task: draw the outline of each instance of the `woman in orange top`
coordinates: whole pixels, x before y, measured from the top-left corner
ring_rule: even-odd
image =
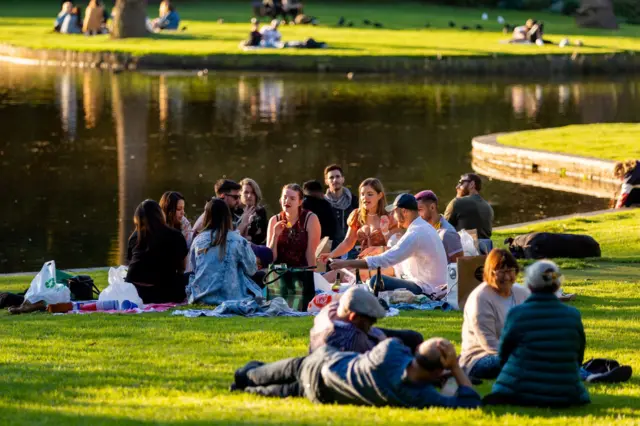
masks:
[[[353,211],[347,221],[349,228],[345,239],[330,253],[320,255],[320,259],[326,263],[329,258],[337,258],[346,254],[353,249],[355,245],[359,244],[362,251],[374,247],[386,247],[388,239],[397,229],[397,224],[392,215],[385,211],[386,199],[382,184],[378,178],[367,178],[359,186],[360,203],[359,208]]]

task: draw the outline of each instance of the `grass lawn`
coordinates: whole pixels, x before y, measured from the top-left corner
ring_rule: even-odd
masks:
[[[624,26],[618,31],[578,29],[572,18],[548,13],[535,13],[537,18],[544,20],[548,38],[556,43],[564,37],[585,42],[583,47],[560,48],[556,46],[521,46],[498,43],[509,36],[502,35],[502,26],[495,20],[500,14],[511,24],[522,24],[533,13],[503,10],[453,8],[408,2],[382,2],[364,5],[354,2],[327,2],[311,1],[305,4],[307,13],[320,18],[321,26],[290,26],[282,28],[283,40],[301,40],[310,37],[327,42],[331,48],[318,50],[296,49],[278,50],[277,54],[292,55],[372,56],[459,56],[522,55],[578,52],[583,53],[599,53],[640,50],[640,27]],[[177,3],[184,24],[188,27],[186,32],[120,41],[110,40],[108,36],[61,35],[52,32],[52,23],[57,13],[58,2],[27,0],[6,5],[0,18],[0,42],[34,48],[67,49],[86,51],[119,51],[140,54],[162,53],[180,55],[238,54],[238,43],[248,36],[251,13],[249,2],[242,1]],[[341,15],[356,25],[352,28],[340,28],[336,25]],[[384,29],[376,29],[362,25],[364,19],[382,23]],[[464,31],[459,28],[466,25],[474,29],[478,23],[485,28],[481,31]],[[149,8],[149,17],[157,16],[156,6]],[[491,19],[485,22],[480,19],[483,12],[487,12]],[[273,49],[246,54],[273,54]],[[457,29],[449,29],[448,24],[452,19],[457,25]],[[216,23],[219,18],[225,19],[223,24]]]
[[[498,142],[505,145],[559,152],[616,161],[640,158],[640,145],[637,141],[640,137],[640,124],[634,123],[618,123],[614,124],[603,124],[573,125],[564,127],[511,133],[498,137]]]
[[[315,406],[303,399],[275,400],[230,393],[226,390],[235,368],[252,359],[271,361],[285,357],[301,355],[306,352],[311,318],[227,319],[173,317],[168,314],[56,316],[41,313],[12,317],[0,312],[0,424],[90,424],[94,426],[105,424],[143,425],[156,424],[214,425],[219,424],[276,424],[323,425],[328,423],[357,425],[422,424],[537,424],[624,425],[640,423],[640,381],[636,376],[624,385],[589,385],[593,403],[588,407],[566,410],[515,408],[485,408],[473,411],[432,409],[426,411],[382,408],[361,408],[350,406]],[[640,241],[637,237],[640,209],[601,218],[576,219],[551,224],[551,228],[592,234],[600,240],[609,262],[596,263],[597,268],[567,271],[566,290],[580,295],[574,305],[581,310],[588,340],[586,357],[611,357],[640,370],[640,318],[637,308],[640,303],[639,263],[629,263],[625,252],[639,253]],[[460,345],[461,313],[411,312],[382,322],[385,327],[415,328],[427,336],[442,335]],[[31,277],[0,277],[0,289],[17,291],[26,288]],[[628,232],[607,236],[605,219],[617,229],[628,228]],[[92,274],[101,289],[106,285],[106,272]],[[483,395],[490,390],[490,382],[478,388]]]

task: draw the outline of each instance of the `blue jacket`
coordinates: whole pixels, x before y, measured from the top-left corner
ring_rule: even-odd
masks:
[[[158,25],[161,29],[166,30],[177,30],[179,26],[180,20],[179,14],[175,11],[171,11],[160,18],[160,21]]]
[[[186,290],[189,303],[198,303],[216,305],[228,300],[241,300],[250,297],[254,298],[261,295],[262,291],[251,278],[257,271],[256,257],[248,241],[234,231],[228,233],[225,254],[221,260],[219,247],[210,247],[211,237],[211,231],[205,230],[194,239],[189,256],[193,270]]]
[[[503,367],[492,389],[492,395],[507,399],[511,403],[519,405],[550,406],[563,406],[585,404],[590,402],[589,394],[583,384],[579,372],[583,359],[586,341],[580,314],[577,309],[565,305],[552,293],[533,293],[523,304],[515,307],[509,311],[501,337],[499,355]]]

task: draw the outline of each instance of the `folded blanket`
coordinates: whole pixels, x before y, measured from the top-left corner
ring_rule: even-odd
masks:
[[[407,303],[393,304],[391,308],[392,309],[394,308],[400,310],[420,310],[425,311],[436,310],[449,311],[453,310],[450,304],[445,301],[427,301],[420,304],[411,304]]]
[[[269,301],[249,299],[224,302],[214,309],[198,309],[178,310],[173,312],[172,315],[177,316],[184,316],[188,318],[192,318],[204,316],[208,317],[227,318],[235,316],[254,317],[304,317],[316,315],[313,313],[305,312],[301,312],[291,309],[283,298],[278,297]],[[399,315],[398,309],[391,308],[386,315],[389,317]]]
[[[97,301],[87,301],[83,302],[73,302],[73,310],[68,312],[68,314],[88,314],[97,313],[120,314],[136,314],[156,312],[164,312],[175,307],[185,305],[183,304],[172,303],[152,304],[146,304],[141,308],[137,308],[125,310],[96,311],[80,311],[79,306],[83,304],[94,303]]]

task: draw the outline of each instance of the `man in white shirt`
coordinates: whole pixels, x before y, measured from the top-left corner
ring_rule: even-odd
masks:
[[[331,263],[331,269],[348,268],[367,269],[387,268],[399,265],[403,275],[399,277],[383,276],[385,292],[403,288],[417,294],[434,295],[447,281],[447,258],[443,244],[436,230],[419,216],[417,200],[410,194],[399,194],[393,204],[387,207],[387,211],[393,212],[395,218],[400,227],[407,230],[396,245],[380,255],[366,257],[359,260],[336,260]],[[368,285],[373,286],[376,278],[372,278]]]

